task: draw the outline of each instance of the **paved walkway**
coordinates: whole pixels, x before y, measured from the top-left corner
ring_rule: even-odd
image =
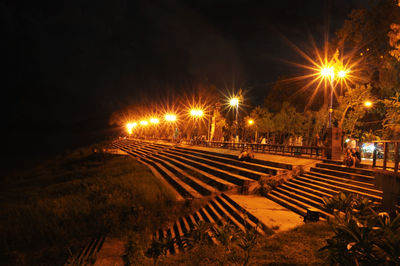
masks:
[[[229,197],[252,214],[267,226],[271,228],[278,227],[277,232],[289,230],[300,225],[304,224],[303,219],[300,215],[266,198],[261,196],[251,195],[237,195],[229,194]]]
[[[314,166],[317,163],[322,161],[318,159],[313,159],[298,157],[285,156],[272,154],[260,153],[254,153],[256,159],[267,161],[275,162],[292,165],[295,169],[296,166],[303,166],[304,170],[308,171],[310,167]],[[196,146],[184,144],[178,144],[178,146],[202,150],[206,150],[225,154],[229,154],[237,156],[239,155],[240,151],[236,150],[225,149],[217,148],[212,148],[200,146]]]

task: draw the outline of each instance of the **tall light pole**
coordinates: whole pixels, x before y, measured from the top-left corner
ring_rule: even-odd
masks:
[[[238,143],[238,113],[239,99],[238,97],[234,97],[232,98],[231,98],[229,102],[230,106],[236,109],[235,126],[235,139]]]
[[[345,79],[348,71],[344,69],[338,70],[335,69],[334,66],[325,66],[320,69],[320,75],[323,79],[327,80],[330,84],[331,89],[330,94],[329,118],[329,128],[332,128],[332,121],[333,105],[334,83],[334,81],[336,75],[339,79]],[[337,71],[336,73],[334,72]]]
[[[165,119],[169,124],[172,129],[172,123],[175,123],[177,119],[177,116],[174,114],[169,113],[167,114],[166,114],[164,118],[165,118]],[[173,138],[173,128],[172,130],[172,140]]]
[[[137,125],[137,123],[135,122],[129,122],[126,124],[126,128],[129,135],[129,137],[131,137],[133,130]]]
[[[251,126],[255,125],[255,136],[255,143],[257,143],[258,134],[257,129],[257,124],[256,126],[255,123],[256,122],[252,119],[249,119],[247,122],[249,127],[250,126]]]
[[[200,118],[203,117],[204,113],[203,110],[196,108],[194,108],[190,110],[190,115],[194,118],[195,122],[194,121],[195,125],[195,130],[196,130],[198,125],[197,125]],[[196,137],[198,136],[198,132],[196,132]]]

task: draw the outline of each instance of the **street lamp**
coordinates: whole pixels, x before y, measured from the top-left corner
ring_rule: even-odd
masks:
[[[165,116],[165,120],[169,122],[175,122],[177,118],[176,115],[172,114],[166,114]]]
[[[247,121],[248,125],[248,126],[252,126],[255,125],[255,121],[252,119],[250,119]],[[255,142],[257,143],[258,136],[257,127],[256,125],[255,130]]]
[[[132,133],[133,131],[133,127],[134,129],[137,125],[137,123],[135,122],[128,122],[126,125],[127,133],[128,131],[129,137]]]
[[[154,124],[158,124],[159,123],[159,119],[157,118],[151,118],[150,121],[150,123]]]
[[[168,126],[171,128],[172,132],[171,139],[173,139],[173,132],[172,123],[176,122],[177,118],[178,117],[174,114],[169,113],[164,116],[166,117],[164,117],[167,122],[169,122],[170,125]]]
[[[197,130],[198,122],[199,118],[201,118],[204,114],[203,110],[196,108],[194,108],[190,110],[190,115],[195,119],[194,123],[195,123],[194,129],[196,137],[198,136],[198,132],[196,132]]]
[[[364,102],[364,106],[368,108],[372,106],[374,104],[370,101],[368,100]]]
[[[146,126],[150,123],[149,122],[145,120],[141,120],[143,121],[140,121],[140,125],[145,126]]]
[[[326,79],[328,79],[331,87],[330,101],[329,112],[329,128],[333,127],[332,126],[332,122],[333,104],[333,99],[334,87],[333,83],[335,76],[335,70],[334,66],[325,66],[320,69],[320,74],[321,78]],[[347,75],[348,70],[342,69],[338,71],[337,70],[336,76],[340,79],[345,79]]]
[[[203,116],[204,114],[203,110],[199,109],[191,109],[190,111],[190,115],[195,118],[199,118]]]
[[[235,121],[236,127],[235,125],[236,135],[236,140],[238,143],[238,113],[239,99],[238,97],[234,97],[232,98],[231,98],[229,102],[230,106],[236,109],[236,114]]]

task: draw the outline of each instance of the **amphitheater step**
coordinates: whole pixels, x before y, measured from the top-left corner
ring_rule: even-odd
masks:
[[[280,168],[258,164],[251,162],[238,161],[237,155],[235,158],[230,158],[221,156],[221,154],[216,155],[216,153],[206,153],[193,149],[187,149],[180,147],[176,147],[175,149],[184,153],[198,156],[198,157],[207,159],[220,162],[225,164],[237,166],[243,168],[252,170],[258,172],[274,175],[283,171],[288,170],[286,169]]]
[[[221,157],[229,158],[230,159],[237,160],[237,155],[223,153],[219,153],[217,152],[199,148],[191,147],[189,147],[177,146],[176,149],[182,149],[190,151],[197,151],[195,152],[213,155]],[[283,169],[292,170],[292,165],[278,162],[266,161],[265,160],[253,159],[252,162],[256,164],[267,166],[279,169]]]
[[[319,163],[315,165],[320,168],[325,168],[333,170],[345,172],[350,173],[354,173],[367,176],[373,177],[374,172],[373,171],[369,169],[359,168],[353,168],[347,167],[343,165],[332,164],[324,163]]]
[[[264,234],[264,228],[268,229],[265,225],[260,222],[256,217],[248,212],[226,194],[222,194],[212,199],[199,209],[192,214],[178,218],[174,223],[166,228],[156,231],[153,235],[153,239],[161,241],[165,238],[174,238],[170,242],[175,244],[169,246],[168,255],[172,255],[184,251],[187,247],[184,241],[199,223],[204,222],[210,224],[210,229],[207,233],[208,236],[214,243],[219,244],[213,233],[216,231],[216,226],[221,226],[227,223],[229,223],[239,230],[245,231],[246,229],[256,228],[260,234]],[[261,223],[261,228],[256,225]]]
[[[355,173],[352,173],[341,171],[329,169],[325,168],[313,167],[310,170],[310,172],[317,172],[325,174],[329,174],[329,175],[341,177],[348,178],[359,181],[370,182],[374,182],[374,178],[368,175],[363,175]]]
[[[342,182],[339,182],[335,180],[330,180],[326,178],[322,178],[319,176],[312,174],[314,173],[309,172],[302,175],[298,177],[299,179],[312,183],[339,191],[347,191],[347,192],[359,194],[364,196],[376,199],[381,200],[382,196],[382,192],[378,190],[374,189],[367,188],[363,186],[359,186]]]

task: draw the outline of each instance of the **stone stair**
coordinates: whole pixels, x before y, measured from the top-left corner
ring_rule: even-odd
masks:
[[[373,172],[367,169],[353,168],[348,168],[338,164],[328,163],[317,163],[316,166],[311,168],[310,171],[290,180],[271,191],[266,197],[298,213],[304,217],[307,213],[307,209],[317,209],[323,218],[331,215],[322,210],[322,197],[330,197],[342,191],[357,194],[369,198],[373,201],[378,203],[382,201],[383,192],[375,187],[374,182]]]
[[[212,227],[210,232],[208,232],[208,236],[213,243],[218,243],[211,232],[215,230],[215,226],[220,226],[226,223],[233,225],[238,230],[245,231],[245,229],[253,228],[259,225],[258,230],[261,235],[271,230],[268,227],[224,193],[219,194],[221,195],[217,195],[198,210],[191,214],[181,217],[165,228],[160,229],[153,234],[153,240],[161,241],[165,238],[169,238],[171,243],[167,251],[167,255],[176,254],[182,252],[187,248],[184,243],[183,239],[189,236],[193,229],[201,222],[209,223]]]
[[[182,147],[176,147],[169,145],[140,141],[126,140],[113,141],[113,147],[121,150],[129,154],[148,166],[156,174],[161,177],[184,199],[198,198],[213,195],[227,190],[238,191],[243,185],[258,181],[261,176],[281,173],[288,170],[289,166],[281,164],[281,168],[277,167],[280,164],[266,163],[246,162],[238,161],[235,156]]]

